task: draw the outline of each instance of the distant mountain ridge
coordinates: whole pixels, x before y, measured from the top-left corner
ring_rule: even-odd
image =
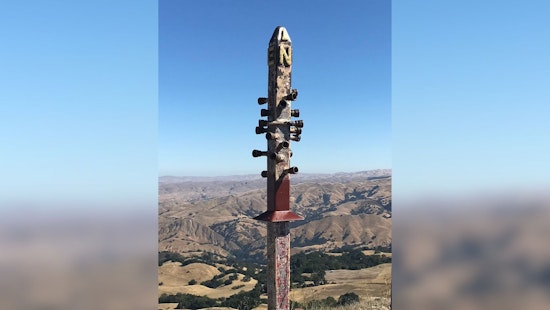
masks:
[[[170,195],[182,201],[197,201],[230,195],[234,195],[244,193],[256,189],[266,189],[266,180],[259,175],[252,175],[239,175],[212,177],[178,176],[165,176],[159,177],[159,196],[164,195]],[[391,169],[379,169],[359,172],[344,172],[332,174],[304,174],[300,173],[291,177],[291,184],[294,185],[307,182],[338,182],[343,183],[353,181],[362,181],[372,179],[391,177]]]
[[[167,250],[180,253],[209,252],[228,257],[253,258],[265,257],[265,240],[266,234],[265,223],[251,219],[266,210],[265,178],[248,175],[206,179],[190,177],[159,177],[159,251]],[[321,250],[325,251],[344,246],[375,248],[379,246],[391,246],[391,169],[386,169],[353,173],[295,175],[291,176],[291,208],[306,219],[291,223],[291,236],[293,251]]]
[[[391,176],[392,169],[374,169],[376,170],[371,170],[355,172],[322,173],[301,173],[292,176],[292,179],[297,181],[310,180],[316,180],[332,178],[351,178],[378,177]],[[246,174],[242,175],[216,176],[209,177],[207,176],[159,176],[159,183],[198,182],[234,181],[242,181],[264,179],[258,174]]]

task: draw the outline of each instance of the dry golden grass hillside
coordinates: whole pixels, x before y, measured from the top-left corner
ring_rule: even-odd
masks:
[[[252,219],[266,210],[266,181],[258,176],[234,176],[223,178],[162,178],[159,184],[159,211],[158,230],[159,252],[165,251],[177,253],[184,257],[200,257],[205,262],[211,263],[216,262],[231,265],[230,261],[265,264],[266,253],[266,224]],[[391,188],[391,170],[379,170],[371,172],[345,173],[329,175],[305,175],[291,176],[291,209],[304,217],[304,221],[291,222],[291,253],[318,251],[326,252],[336,249],[360,249],[372,256],[376,247],[391,247],[392,211]],[[360,270],[335,270],[325,272],[326,285],[291,289],[291,299],[300,302],[323,299],[330,296],[337,300],[343,294],[353,292],[360,296],[361,302],[353,307],[341,309],[388,309],[391,283],[391,264],[384,264]],[[242,291],[248,292],[254,289],[257,279],[243,282],[244,274],[238,274],[231,284],[218,286],[214,289],[200,284],[220,274],[219,266],[227,270],[233,267],[220,265],[212,266],[202,263],[194,263],[182,267],[179,263],[167,261],[159,267],[159,294],[173,295],[180,293],[208,297],[212,299],[226,298]],[[176,304],[159,304],[159,309],[174,309]],[[236,274],[227,274],[221,279],[222,283]],[[267,309],[265,304],[255,309]],[[337,257],[342,253],[330,253]],[[197,281],[189,286],[191,280]]]
[[[303,288],[296,288],[291,290],[290,295],[292,300],[302,303],[314,300],[324,299],[330,296],[337,300],[341,295],[351,292],[355,293],[359,296],[361,300],[371,300],[382,297],[389,298],[391,294],[391,264],[382,264],[374,267],[357,270],[335,270],[327,272],[325,278],[329,284]]]
[[[246,282],[242,281],[245,275],[238,274],[238,278],[229,285],[223,285],[215,289],[200,285],[201,282],[209,280],[221,273],[216,267],[201,263],[194,263],[184,266],[177,262],[165,262],[158,270],[158,279],[159,283],[158,290],[159,296],[164,293],[170,295],[174,295],[178,293],[189,294],[200,296],[206,296],[213,299],[224,297],[228,297],[241,291],[249,291],[253,289],[257,282],[254,278]],[[197,284],[189,285],[190,280],[195,280]],[[229,266],[218,265],[229,270]],[[226,275],[222,280],[226,280],[230,275]]]
[[[252,180],[230,182],[226,181],[216,183],[211,189],[203,180],[201,191],[208,191],[213,197],[206,199],[188,199],[185,191],[195,188],[191,183],[180,184],[172,182],[159,184],[159,250],[180,253],[204,251],[227,257],[236,256],[242,259],[265,258],[265,240],[266,232],[265,223],[251,219],[266,210],[265,188],[253,189]],[[334,175],[334,181],[325,175],[320,181],[309,179],[291,186],[291,208],[306,219],[292,223],[291,236],[294,248],[329,250],[348,245],[374,248],[378,246],[387,246],[391,244],[391,176],[368,179],[360,179],[363,173]],[[214,195],[214,189],[218,190],[221,196]],[[228,190],[231,194],[223,196]]]

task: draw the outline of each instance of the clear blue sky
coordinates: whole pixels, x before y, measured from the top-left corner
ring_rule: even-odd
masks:
[[[510,1],[393,1],[392,67],[393,183],[394,194],[412,195],[427,192],[443,195],[486,190],[501,191],[548,188],[550,177],[550,2],[541,0],[516,2]]]
[[[275,27],[281,25],[286,27],[293,42],[293,61],[292,86],[300,91],[298,100],[293,103],[293,108],[299,108],[305,124],[301,142],[292,144],[294,155],[290,163],[305,173],[356,171],[391,167],[391,7],[389,1],[349,1],[344,4],[334,1],[184,1],[162,0],[159,9],[159,175],[222,175],[251,173],[258,174],[267,167],[265,158],[251,158],[252,149],[266,150],[266,141],[263,135],[256,135],[254,129],[260,116],[260,107],[256,101],[257,97],[267,96],[267,50],[268,42]]]
[[[75,208],[84,204],[96,207],[115,204],[137,208],[156,203],[157,151],[156,147],[157,135],[157,5],[155,1],[67,1],[7,1],[0,5],[0,167],[3,182],[0,187],[0,207],[11,204],[19,205],[63,206]]]
[[[550,4],[546,1],[392,1],[391,52],[388,1],[321,2],[301,1],[266,4],[262,1],[231,2],[179,1],[185,8],[171,7],[171,1],[162,1],[158,12],[156,1],[93,1],[7,1],[0,6],[0,159],[0,207],[15,199],[42,201],[71,200],[97,205],[102,201],[156,205],[157,173],[208,175],[238,173],[258,173],[265,168],[265,160],[250,157],[251,149],[265,149],[265,138],[253,134],[260,108],[255,98],[267,95],[266,47],[272,31],[279,24],[287,27],[294,42],[293,86],[301,91],[295,106],[301,110],[305,124],[302,142],[292,144],[296,152],[291,162],[305,172],[324,172],[392,167],[394,196],[430,191],[439,193],[488,188],[549,186],[550,44]],[[391,107],[390,102],[390,55],[391,59]]]

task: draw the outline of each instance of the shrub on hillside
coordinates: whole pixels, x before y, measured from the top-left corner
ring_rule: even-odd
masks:
[[[352,292],[351,292],[340,296],[338,300],[338,305],[347,305],[358,302],[360,300],[358,295]]]
[[[188,294],[183,294],[180,301],[179,301],[177,306],[176,309],[199,309],[212,307],[216,306],[216,300],[211,299],[205,296],[196,296]]]
[[[212,288],[216,288],[222,285],[224,283],[219,279],[214,279],[210,280],[201,282],[201,285],[208,286],[206,287]]]

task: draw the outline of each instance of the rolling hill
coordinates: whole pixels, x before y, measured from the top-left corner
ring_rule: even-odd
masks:
[[[220,256],[249,260],[260,260],[264,259],[266,232],[265,223],[251,219],[266,210],[265,178],[247,175],[215,178],[191,177],[160,177],[159,184],[159,251],[169,251],[187,255],[198,252],[210,252]],[[391,170],[375,170],[371,171],[352,173],[298,175],[291,178],[291,209],[306,219],[291,223],[292,251],[322,250],[327,251],[345,246],[350,247],[374,248],[380,246],[386,247],[391,246]]]

